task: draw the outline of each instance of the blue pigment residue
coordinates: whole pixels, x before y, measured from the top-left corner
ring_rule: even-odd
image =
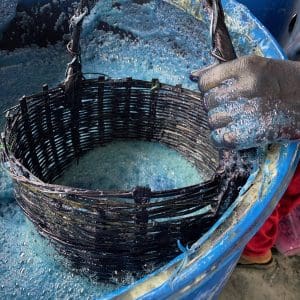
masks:
[[[186,87],[197,89],[197,84],[190,82],[188,78],[191,71],[212,62],[210,55],[209,24],[198,21],[183,11],[161,1],[118,1],[119,5],[114,5],[116,1],[105,0],[100,2],[84,23],[82,47],[84,72],[99,72],[108,74],[113,77],[126,77],[130,76],[141,79],[159,78],[161,82],[172,84],[182,83]],[[117,287],[99,283],[92,279],[78,275],[63,266],[60,258],[46,240],[40,237],[33,226],[25,217],[13,198],[11,182],[7,175],[1,171],[0,178],[0,299],[93,299]],[[87,168],[90,173],[80,177],[77,183],[93,188],[130,188],[138,184],[147,185],[156,190],[177,187],[198,182],[202,176],[185,160],[177,153],[160,145],[142,143],[136,144],[111,144],[105,148],[93,151],[81,160],[85,168],[94,163],[92,159],[85,165],[85,159],[89,160],[88,155],[100,157],[108,154],[111,148],[111,156],[105,159],[105,165],[98,165],[99,169]],[[16,50],[10,53],[0,51],[0,107],[1,111],[17,103],[18,97],[41,91],[42,84],[48,83],[51,88],[63,79],[67,61],[67,55],[64,45],[58,44],[47,48],[32,47]],[[242,43],[236,39],[235,45],[239,54],[245,54],[255,48],[247,38]],[[125,163],[117,166],[113,181],[102,176],[109,164],[113,164],[113,160]],[[135,160],[142,151],[143,155],[138,158],[143,162],[137,171],[133,165],[129,171],[127,162],[131,154]],[[122,168],[132,174],[116,180]],[[79,178],[71,174],[65,179],[71,184]],[[0,115],[0,126],[5,122]],[[158,159],[153,162],[152,155],[156,155]],[[137,152],[130,153],[133,146]],[[92,175],[92,182],[86,179]]]

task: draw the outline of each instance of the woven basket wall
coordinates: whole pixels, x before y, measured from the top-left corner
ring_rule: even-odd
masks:
[[[32,96],[22,98],[19,105],[10,110],[7,115],[7,124],[2,138],[4,146],[3,160],[9,163],[9,169],[15,183],[16,199],[27,216],[36,226],[41,234],[49,238],[58,250],[72,262],[75,267],[93,272],[101,279],[110,280],[113,275],[129,272],[136,274],[151,266],[157,266],[178,254],[177,239],[184,244],[193,242],[206,232],[237,195],[239,187],[245,182],[247,176],[234,171],[234,165],[230,177],[226,172],[220,171],[216,173],[219,163],[219,155],[209,142],[206,115],[202,108],[199,93],[158,83],[155,79],[151,82],[129,79],[119,80],[106,80],[102,77],[96,79],[82,80],[77,90],[71,95],[66,95],[61,87],[49,90],[45,86],[43,92]],[[207,175],[208,180],[204,183],[179,189],[166,191],[153,191],[144,187],[137,187],[131,191],[113,191],[85,190],[51,184],[73,160],[78,159],[87,151],[115,140],[129,140],[127,139],[154,141],[163,143],[177,150]],[[206,212],[200,211],[204,207],[208,208]]]

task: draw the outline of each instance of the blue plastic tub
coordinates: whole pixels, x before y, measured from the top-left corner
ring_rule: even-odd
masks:
[[[299,12],[299,7],[297,10],[297,0],[259,0],[261,1],[253,0],[238,0],[239,3],[245,4],[256,17],[265,25],[275,38],[283,45],[288,39],[292,32],[293,17],[295,13]]]
[[[131,285],[111,293],[101,299],[213,299],[217,297],[228,280],[239,258],[244,247],[272,212],[285,190],[294,172],[300,158],[298,143],[273,145],[266,153],[263,163],[258,171],[250,177],[247,184],[241,191],[239,196],[218,222],[207,233],[188,249],[182,249],[183,253],[159,270],[145,277]],[[223,0],[224,9],[228,16],[227,24],[234,23],[248,29],[242,37],[257,41],[258,49],[263,56],[280,59],[285,59],[284,54],[275,40],[266,29],[250,12],[247,8],[232,0]],[[197,18],[202,18],[199,14],[201,2],[193,0],[174,0],[169,2],[182,8]]]

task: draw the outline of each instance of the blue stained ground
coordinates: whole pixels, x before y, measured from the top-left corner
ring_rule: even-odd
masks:
[[[208,24],[203,24],[183,12],[161,1],[145,1],[144,6],[137,3],[143,1],[117,1],[120,5],[112,8],[113,1],[103,0],[84,23],[83,56],[83,72],[102,72],[114,77],[126,77],[130,76],[141,79],[159,78],[163,82],[173,84],[182,83],[187,87],[196,89],[197,85],[189,81],[188,76],[192,70],[212,62],[209,52]],[[6,174],[1,171],[0,176],[0,299],[92,299],[116,287],[95,282],[93,279],[77,275],[63,266],[60,259],[47,241],[41,238],[31,224],[26,219],[14,200],[10,181]],[[40,91],[42,84],[47,83],[52,87],[63,79],[67,58],[66,52],[62,44],[42,49],[34,47],[16,50],[12,53],[0,52],[0,107],[1,111],[15,104],[22,95]],[[199,173],[187,162],[175,152],[156,145],[140,144],[141,150],[153,155],[159,153],[160,161],[171,162],[166,166],[161,166],[155,176],[145,177],[137,176],[156,189],[171,188],[187,184],[187,179],[191,184],[199,181]],[[237,50],[239,54],[246,53],[255,47],[246,38]],[[102,175],[95,172],[93,182],[85,181],[84,184],[99,186]],[[128,187],[136,182],[137,172],[131,181],[113,182],[118,186]],[[100,183],[112,189],[110,179]],[[109,30],[105,31],[106,25],[99,26],[100,20],[109,24]],[[177,171],[167,169],[176,165]],[[158,161],[151,166],[156,170]],[[112,145],[115,152],[119,145]],[[5,121],[0,116],[0,125]],[[127,149],[127,153],[131,151],[128,144]],[[72,174],[68,180],[73,181]]]

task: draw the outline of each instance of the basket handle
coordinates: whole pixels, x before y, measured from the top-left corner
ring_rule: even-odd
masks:
[[[211,14],[210,34],[212,47],[211,55],[216,58],[218,63],[229,61],[237,58],[230,36],[227,28],[225,23],[225,19],[224,12],[222,7],[221,0],[206,0],[205,5]],[[201,73],[203,69],[193,70],[190,76],[190,80],[197,82]]]
[[[232,60],[237,58],[225,21],[224,11],[220,0],[206,0],[208,8],[211,11],[212,15],[210,31],[211,38],[212,44],[212,48],[211,52],[212,56],[216,58],[220,63]]]
[[[70,25],[71,39],[67,45],[67,49],[70,54],[72,59],[70,63],[68,63],[66,71],[65,79],[63,83],[64,88],[67,93],[74,90],[77,85],[79,80],[81,80],[82,76],[81,56],[80,45],[80,37],[82,28],[82,24],[85,17],[89,12],[89,0],[81,0],[75,12],[70,21]]]

